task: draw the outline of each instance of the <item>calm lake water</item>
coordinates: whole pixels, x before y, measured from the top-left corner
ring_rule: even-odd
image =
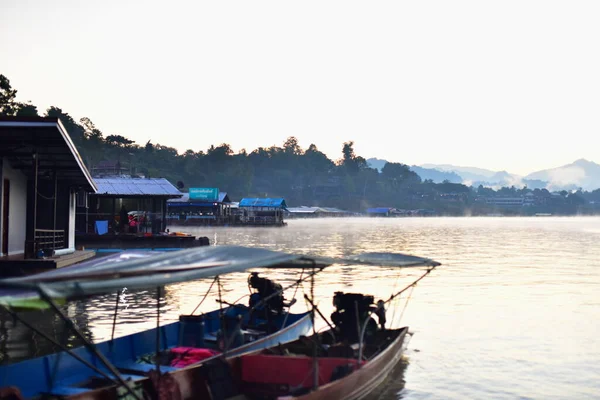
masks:
[[[232,244],[332,256],[344,255],[367,251],[396,251],[432,258],[444,264],[417,285],[410,297],[404,296],[388,310],[388,318],[397,326],[408,325],[413,334],[406,346],[405,359],[378,394],[378,399],[600,399],[600,218],[545,218],[443,218],[291,220],[285,228],[218,228],[185,230],[209,238],[218,245]],[[324,314],[329,316],[333,310],[331,299],[335,291],[368,293],[383,299],[418,277],[423,270],[333,266],[316,277],[315,295]],[[115,333],[119,336],[156,326],[156,291],[124,292]],[[69,305],[65,310],[97,341],[110,339],[116,294]],[[167,286],[161,302],[161,322],[175,321],[180,313],[190,313],[209,286],[210,280]],[[0,353],[4,352],[6,362],[48,351],[43,339],[6,320],[0,327]],[[248,293],[246,273],[224,276],[225,300],[234,301]],[[282,270],[268,275],[284,285],[298,278],[298,271]],[[39,313],[34,320],[61,335],[60,325],[46,313]],[[218,306],[214,297],[208,297],[200,309],[208,311]],[[291,309],[298,312],[306,309],[298,289],[298,303]]]

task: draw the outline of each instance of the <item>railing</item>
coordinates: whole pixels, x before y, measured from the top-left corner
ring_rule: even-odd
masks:
[[[242,223],[256,225],[274,225],[281,224],[284,220],[280,217],[266,216],[242,216],[240,219]]]
[[[233,217],[229,216],[203,215],[188,215],[184,216],[174,215],[170,215],[172,216],[167,216],[166,220],[168,225],[192,226],[213,225],[217,226],[233,224],[235,222]]]
[[[120,213],[89,213],[77,213],[77,218],[87,219],[84,230],[81,230],[85,233],[95,233],[95,225],[96,221],[108,221],[109,227],[109,232],[121,232],[125,231],[130,232],[144,233],[161,230],[162,221],[162,213],[158,212],[146,212],[135,215],[135,226],[132,226],[129,219],[131,215],[128,214],[128,218],[125,224],[128,227],[124,229],[120,222],[121,218]]]
[[[60,230],[35,229],[35,234],[34,238],[35,250],[36,253],[40,250],[50,249],[55,250],[65,248],[65,230]]]

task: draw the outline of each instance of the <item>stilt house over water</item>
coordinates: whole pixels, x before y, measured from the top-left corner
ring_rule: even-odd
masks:
[[[182,197],[178,198],[174,198],[167,201],[168,210],[168,214],[167,218],[169,225],[214,225],[218,226],[235,224],[234,218],[231,208],[231,202],[226,192],[222,192],[217,188],[190,188],[188,193],[183,193]]]
[[[242,198],[239,203],[239,210],[241,222],[244,225],[267,225],[280,226],[285,225],[284,218],[284,214],[287,210],[287,206],[283,198]]]
[[[39,258],[43,255],[67,254],[75,252],[75,224],[77,192],[95,193],[97,186],[85,166],[71,139],[59,119],[47,117],[0,117],[0,269],[4,268],[2,262]]]

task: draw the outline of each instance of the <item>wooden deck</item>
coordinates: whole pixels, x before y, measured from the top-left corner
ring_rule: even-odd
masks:
[[[21,276],[44,271],[46,270],[60,268],[75,264],[91,258],[95,256],[96,252],[92,250],[78,250],[71,254],[41,259],[25,259],[23,254],[0,257],[0,276],[4,277],[11,276]]]
[[[209,237],[159,235],[145,236],[142,234],[121,234],[117,235],[109,234],[102,235],[92,234],[78,234],[75,238],[75,245],[91,249],[153,249],[176,248],[186,248],[204,246],[209,245]]]

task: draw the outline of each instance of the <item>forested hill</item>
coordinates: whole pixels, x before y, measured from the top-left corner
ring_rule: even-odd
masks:
[[[105,133],[87,117],[76,121],[69,114],[58,107],[52,106],[42,115],[60,118],[91,172],[103,161],[118,161],[129,174],[151,177],[164,177],[184,190],[190,187],[217,187],[222,191],[228,192],[231,199],[238,202],[241,197],[284,197],[289,206],[303,205],[333,207],[362,212],[369,207],[392,207],[402,209],[430,209],[439,214],[459,215],[477,208],[481,212],[487,212],[489,207],[479,205],[475,200],[478,190],[459,184],[447,182],[436,184],[431,181],[424,181],[406,165],[401,163],[387,163],[379,173],[377,169],[369,168],[365,159],[355,154],[352,140],[340,145],[340,159],[332,161],[313,144],[303,150],[295,137],[289,137],[280,145],[234,153],[228,144],[213,145],[207,150],[189,149],[181,153],[167,145],[156,142],[136,143],[123,136]],[[40,115],[35,105],[16,102],[16,93],[5,76],[0,75],[0,115],[19,116],[33,116]],[[573,211],[578,204],[573,203],[568,210]],[[518,189],[510,188],[513,194]]]

